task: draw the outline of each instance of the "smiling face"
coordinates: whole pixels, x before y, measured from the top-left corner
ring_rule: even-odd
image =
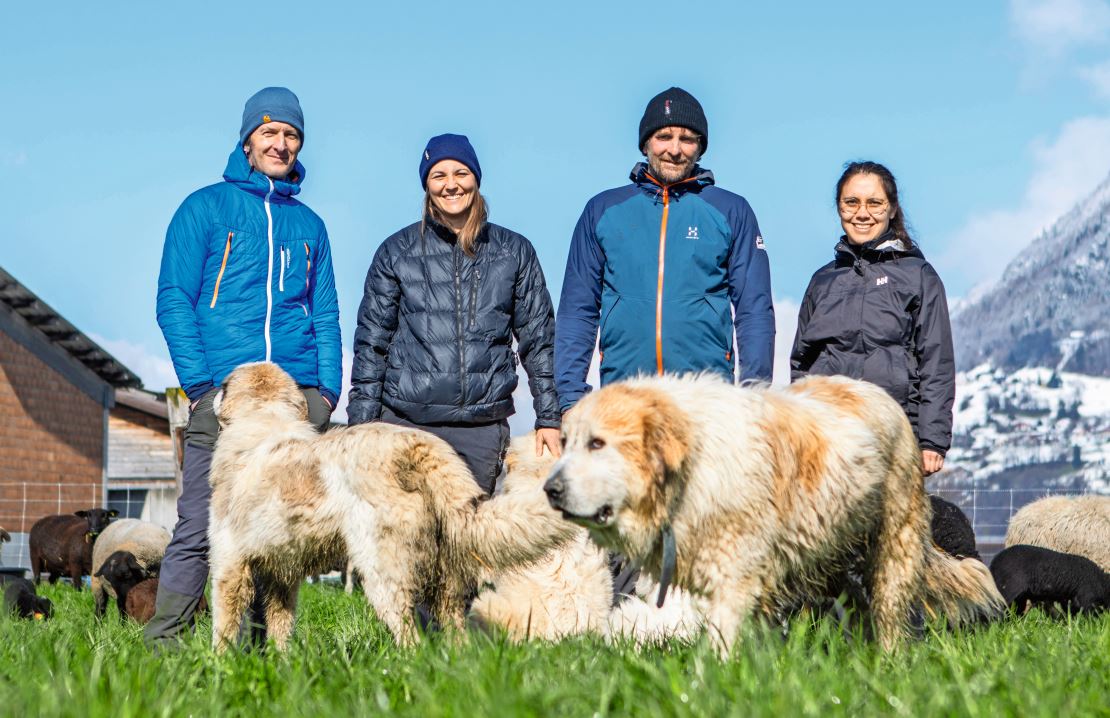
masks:
[[[449,225],[457,230],[465,224],[478,187],[476,177],[466,165],[455,160],[445,159],[433,165],[427,176],[427,192],[433,203]]]
[[[301,136],[292,125],[282,122],[269,122],[260,126],[253,131],[244,146],[250,165],[256,170],[275,180],[285,180],[293,169],[302,144]]]
[[[701,139],[697,133],[689,129],[676,126],[670,126],[659,129],[648,139],[643,149],[653,176],[663,184],[672,184],[686,179],[692,175],[701,151]]]
[[[891,205],[880,178],[876,174],[862,173],[851,177],[845,182],[838,200],[838,206],[843,229],[850,242],[857,245],[864,244],[881,236],[887,231],[896,208]]]

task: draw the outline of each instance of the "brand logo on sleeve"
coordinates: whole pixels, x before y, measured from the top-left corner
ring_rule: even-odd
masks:
[[[694,240],[698,239],[698,226],[688,226],[688,232],[685,238]]]
[[[755,239],[755,247],[761,250],[765,250],[765,243],[763,238],[760,234]]]

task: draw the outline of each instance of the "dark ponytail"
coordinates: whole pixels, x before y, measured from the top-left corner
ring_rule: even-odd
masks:
[[[846,164],[844,171],[837,183],[834,201],[838,208],[843,188],[847,181],[856,175],[865,174],[870,174],[879,178],[891,207],[890,232],[908,248],[914,247],[915,243],[908,230],[904,212],[901,206],[898,194],[897,184],[895,178],[888,168],[879,163],[871,161],[857,161]]]

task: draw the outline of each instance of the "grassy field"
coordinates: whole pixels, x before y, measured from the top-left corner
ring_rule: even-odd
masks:
[[[557,643],[517,645],[477,633],[461,643],[435,638],[410,651],[398,649],[358,595],[350,597],[330,585],[305,587],[295,647],[287,656],[238,652],[217,659],[208,648],[208,623],[176,654],[155,656],[143,647],[139,625],[119,622],[112,605],[105,621],[94,620],[90,594],[59,585],[40,589],[56,603],[55,620],[44,624],[0,618],[0,716],[74,716],[245,715],[260,718],[271,715],[568,716],[796,716],[936,715],[941,716],[1110,716],[1110,616],[1050,620],[1038,612],[972,632],[933,631],[895,656],[884,656],[873,644],[845,638],[831,621],[795,620],[788,633],[755,627],[728,662],[720,662],[704,642],[639,649],[582,638]]]

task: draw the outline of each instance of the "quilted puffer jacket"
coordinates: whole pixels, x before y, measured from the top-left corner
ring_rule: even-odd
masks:
[[[425,424],[459,423],[472,424],[499,421],[514,413],[512,394],[517,384],[517,357],[511,342],[517,339],[519,359],[527,372],[537,418],[536,427],[559,427],[560,419],[553,379],[554,314],[550,297],[534,248],[523,236],[493,224],[487,224],[478,237],[473,258],[461,251],[451,230],[430,220],[410,225],[386,239],[378,249],[367,274],[362,302],[358,312],[348,410],[349,423],[355,424],[379,419],[383,404],[410,421]]]

